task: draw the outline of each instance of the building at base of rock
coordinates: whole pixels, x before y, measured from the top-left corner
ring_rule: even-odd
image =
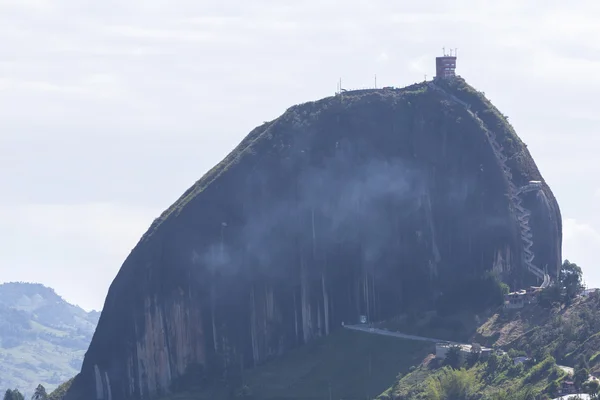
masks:
[[[525,305],[533,303],[537,301],[537,294],[542,290],[537,287],[531,287],[531,288],[509,293],[504,296],[504,309],[519,309],[524,307]]]
[[[492,352],[492,349],[484,347],[477,343],[474,343],[470,345],[464,344],[454,344],[447,342],[436,343],[435,355],[437,359],[444,360],[449,350],[454,347],[458,348],[460,355],[464,358],[472,354],[478,354],[483,359],[487,359]]]

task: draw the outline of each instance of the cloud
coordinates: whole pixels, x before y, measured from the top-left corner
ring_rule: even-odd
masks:
[[[0,256],[2,274],[10,266],[12,279],[46,278],[67,290],[81,290],[65,298],[98,305],[119,265],[153,218],[236,145],[254,126],[278,116],[291,105],[332,95],[340,78],[345,88],[372,86],[375,74],[378,86],[404,86],[434,75],[434,59],[442,47],[459,49],[458,72],[486,94],[511,121],[534,155],[539,168],[558,198],[565,220],[565,254],[584,265],[594,261],[581,243],[594,243],[592,231],[599,232],[598,197],[581,195],[581,184],[600,173],[594,150],[600,145],[597,129],[597,93],[600,89],[600,41],[600,1],[551,2],[440,0],[405,2],[347,0],[342,8],[336,0],[310,0],[295,3],[272,0],[241,1],[141,0],[90,2],[71,0],[1,0],[0,9],[0,63],[0,186],[4,189],[0,215],[9,221],[0,232],[11,244],[8,258]],[[103,280],[90,282],[91,271],[105,271]],[[64,285],[73,278],[82,283]]]
[[[576,263],[582,267],[585,279],[589,286],[600,287],[600,270],[598,267],[597,251],[600,247],[600,231],[589,223],[581,222],[571,218],[566,218],[563,222],[563,258]]]
[[[377,61],[381,63],[385,63],[388,62],[390,57],[389,56],[386,52],[382,52],[378,55],[377,60]]]
[[[0,214],[3,224],[0,228],[0,239],[6,247],[0,256],[0,281],[23,280],[33,282],[42,282],[54,288],[68,300],[76,301],[85,308],[100,308],[109,285],[123,261],[155,217],[159,215],[159,210],[135,206],[106,203],[91,203],[89,204],[53,204],[1,205]]]
[[[218,36],[211,32],[192,31],[194,30],[187,31],[170,29],[161,30],[159,29],[148,29],[130,26],[114,26],[106,29],[107,33],[127,38],[145,39],[153,41],[160,40],[166,40],[198,42],[208,42],[217,40]]]
[[[22,205],[10,210],[4,210],[4,219],[9,218],[19,222],[18,230],[24,230],[46,240],[51,239],[63,238],[69,240],[92,242],[97,246],[120,254],[141,236],[144,226],[149,226],[152,221],[151,215],[158,216],[160,210],[150,210],[137,207],[106,203],[91,203],[89,204],[36,204]]]

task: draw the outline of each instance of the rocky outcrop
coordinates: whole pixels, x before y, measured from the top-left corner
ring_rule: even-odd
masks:
[[[494,270],[513,287],[538,283],[527,268],[522,226],[509,195],[513,184],[518,187],[540,180],[542,189],[523,195],[522,204],[532,212],[527,224],[535,240],[531,248],[538,266],[544,266],[555,277],[561,260],[561,225],[558,205],[527,150],[502,115],[483,96],[460,79],[438,84],[460,103],[422,83],[402,89],[385,89],[343,94],[290,108],[279,118],[254,129],[230,155],[194,185],[154,223],[127,258],[109,290],[104,309],[82,368],[66,399],[150,399],[170,391],[192,372],[202,379],[230,376],[330,332],[365,315],[371,320],[386,319],[406,309],[419,310],[433,307],[437,296],[465,277]],[[489,132],[493,132],[512,175],[509,181],[489,139]]]

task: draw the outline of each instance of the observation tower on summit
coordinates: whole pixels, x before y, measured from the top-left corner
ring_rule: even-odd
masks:
[[[454,49],[454,56],[452,48],[447,54],[445,48],[443,48],[443,56],[440,57],[436,57],[436,78],[443,78],[441,79],[451,78],[455,76],[456,63],[457,55],[457,49]]]

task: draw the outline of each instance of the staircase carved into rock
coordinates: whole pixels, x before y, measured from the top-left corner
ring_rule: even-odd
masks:
[[[532,213],[523,206],[521,195],[533,191],[542,190],[542,183],[539,181],[530,181],[527,185],[517,188],[513,180],[513,176],[510,168],[506,164],[508,157],[504,154],[502,146],[497,142],[495,133],[488,129],[484,129],[489,143],[502,171],[508,182],[508,198],[514,210],[520,231],[520,234],[523,250],[522,254],[524,267],[537,278],[543,281],[540,287],[545,288],[550,284],[550,278],[548,274],[533,263],[535,256],[532,249],[533,245],[533,235],[529,223],[529,218]],[[464,107],[471,116],[476,120],[485,128],[484,122],[474,113],[470,109],[470,105],[444,90],[433,82],[427,82],[428,86],[432,89],[439,92]]]

